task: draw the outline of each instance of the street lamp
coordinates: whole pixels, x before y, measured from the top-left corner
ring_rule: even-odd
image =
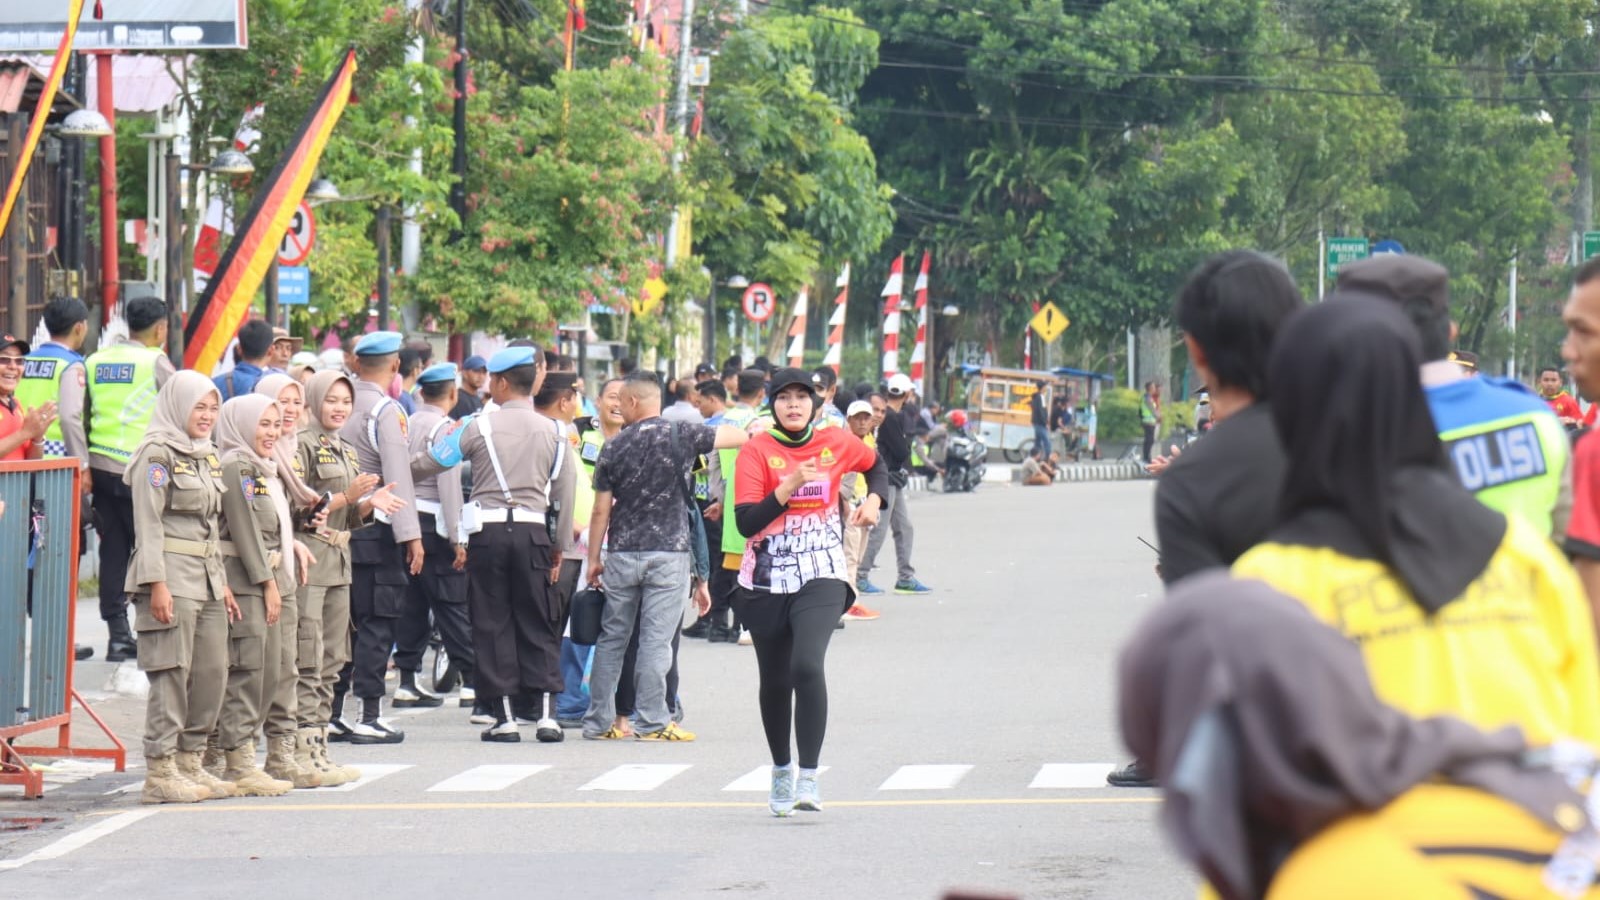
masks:
[[[103,137],[112,135],[115,131],[105,117],[96,110],[86,109],[79,109],[68,114],[56,130],[59,135],[73,137]]]
[[[342,195],[337,186],[330,179],[318,177],[309,184],[305,193],[305,199],[314,207],[323,203],[336,202],[342,199]]]
[[[252,161],[243,153],[235,149],[230,148],[222,151],[215,156],[206,168],[211,174],[222,175],[246,175],[254,173],[255,167]]]

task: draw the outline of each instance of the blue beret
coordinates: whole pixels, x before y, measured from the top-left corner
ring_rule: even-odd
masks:
[[[534,365],[537,360],[537,354],[534,347],[510,347],[494,354],[488,361],[487,368],[490,373],[501,373],[513,368],[528,365]]]
[[[401,349],[403,344],[403,337],[400,333],[391,331],[378,331],[366,335],[359,340],[354,349],[356,356],[378,356],[398,353]]]
[[[487,369],[487,362],[482,356],[476,355],[472,355],[465,359],[460,368],[465,371],[482,371]]]
[[[457,379],[457,368],[454,364],[446,362],[433,365],[424,370],[418,378],[419,382],[427,384],[453,382]]]

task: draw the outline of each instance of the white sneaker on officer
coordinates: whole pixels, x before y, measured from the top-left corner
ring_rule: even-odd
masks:
[[[423,688],[419,685],[406,685],[402,684],[396,688],[393,697],[392,706],[399,708],[434,708],[442,706],[444,702],[443,698]]]
[[[536,739],[543,743],[556,743],[564,741],[564,731],[558,723],[552,718],[541,718],[536,724]]]
[[[460,688],[458,705],[463,708],[472,708],[476,706],[476,696],[475,689],[470,686],[463,686]]]
[[[507,720],[496,724],[480,733],[480,739],[485,742],[498,742],[513,743],[521,740],[519,727],[514,720]]]
[[[395,728],[381,718],[368,722],[359,722],[350,724],[349,742],[355,744],[393,744],[402,742],[405,736],[403,731]]]

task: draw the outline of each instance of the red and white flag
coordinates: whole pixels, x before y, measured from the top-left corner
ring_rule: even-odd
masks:
[[[233,216],[230,205],[224,203],[223,191],[213,189],[202,221],[197,233],[193,256],[194,274],[194,291],[203,293],[214,271],[223,250],[234,232]],[[247,155],[255,149],[262,134],[256,128],[264,114],[264,105],[257,104],[245,113],[234,136],[233,147]]]
[[[884,309],[882,373],[885,378],[899,373],[898,366],[901,295],[903,291],[903,267],[904,257],[901,255],[896,257],[892,265],[890,276],[882,292],[885,301]]]
[[[827,340],[827,350],[822,364],[832,367],[836,374],[840,371],[841,365],[842,342],[846,318],[846,309],[850,279],[850,264],[846,261],[836,281],[838,292],[834,301],[834,309],[828,321],[829,329]]]
[[[802,287],[795,301],[793,320],[788,333],[791,339],[787,353],[789,367],[803,368],[805,336],[807,327],[808,287]]]
[[[927,307],[930,261],[930,255],[926,250],[922,257],[919,273],[914,286],[917,317],[916,341],[911,359],[911,379],[920,385],[924,378],[926,351],[926,331],[928,315]]]

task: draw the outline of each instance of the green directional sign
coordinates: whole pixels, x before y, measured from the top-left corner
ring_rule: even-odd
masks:
[[[1326,266],[1328,281],[1334,281],[1342,265],[1367,258],[1370,254],[1369,241],[1365,238],[1356,238],[1337,237],[1328,239]]]
[[[1587,260],[1600,255],[1600,231],[1585,231],[1583,235],[1582,252],[1583,250],[1583,260]]]

